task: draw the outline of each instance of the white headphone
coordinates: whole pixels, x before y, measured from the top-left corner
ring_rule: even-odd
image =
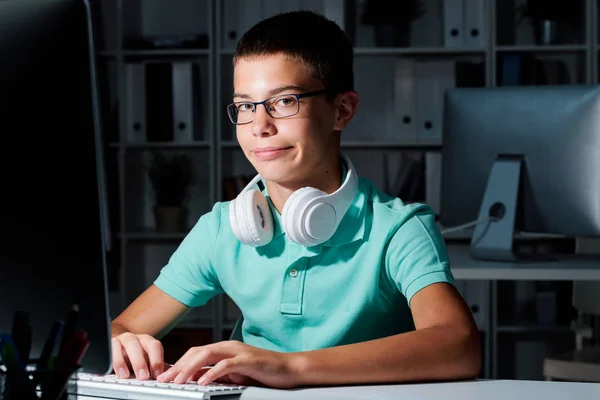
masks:
[[[346,177],[340,188],[330,194],[312,187],[305,187],[297,190],[287,199],[282,212],[282,228],[292,241],[305,246],[312,246],[320,244],[332,237],[353,201],[358,189],[358,180],[356,172],[352,163],[346,155],[341,155],[347,166],[347,172]],[[233,232],[242,243],[255,247],[267,245],[272,239],[274,232],[273,218],[267,199],[258,188],[253,188],[262,178],[258,173],[235,199],[231,201],[229,211],[229,219]]]

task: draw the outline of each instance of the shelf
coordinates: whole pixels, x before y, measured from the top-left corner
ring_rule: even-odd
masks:
[[[168,233],[164,233],[148,231],[146,232],[128,232],[116,234],[118,238],[126,240],[141,241],[161,241],[182,240],[187,236],[187,232]]]
[[[390,55],[485,55],[487,49],[483,48],[474,48],[430,47],[401,47],[397,48],[391,47],[357,47],[353,49],[355,55],[383,55],[381,56]]]
[[[110,143],[110,147],[136,149],[168,149],[191,148],[206,148],[210,147],[210,141],[196,141],[194,142],[183,143],[171,142],[161,142],[139,143],[120,143],[116,142]]]
[[[419,140],[402,142],[387,141],[383,142],[343,141],[342,140],[341,146],[342,148],[351,149],[441,149],[441,141],[438,139],[423,139]]]
[[[354,55],[379,55],[383,56],[388,55],[485,55],[488,49],[482,48],[439,47],[377,47],[376,47],[354,47]],[[508,45],[496,46],[495,49],[498,52],[569,52],[586,51],[589,47],[584,44],[567,44],[565,45]],[[220,49],[221,55],[234,55],[234,49]],[[600,46],[596,47],[600,50]]]
[[[470,55],[474,54],[483,55],[486,53],[486,49],[482,48],[462,48],[440,47],[361,47],[354,47],[354,55],[422,55]],[[226,55],[233,55],[235,51],[234,49],[221,49],[219,54]]]
[[[498,325],[496,328],[497,333],[510,333],[514,334],[531,333],[573,333],[569,326],[560,325],[558,326],[554,325],[532,324],[525,324],[523,325]]]
[[[533,45],[516,45],[514,46],[497,46],[496,49],[497,52],[553,52],[558,53],[571,52],[586,51],[588,46],[584,45],[549,45],[545,46]]]
[[[437,139],[432,139],[430,140],[425,140],[406,142],[373,142],[351,141],[342,141],[341,147],[347,149],[401,149],[405,148],[410,149],[441,149],[441,142]],[[237,141],[221,141],[220,145],[224,148],[239,148],[239,145]]]
[[[148,49],[146,50],[110,50],[100,51],[99,55],[103,57],[116,57],[121,55],[126,56],[196,56],[206,56],[210,54],[210,49]]]

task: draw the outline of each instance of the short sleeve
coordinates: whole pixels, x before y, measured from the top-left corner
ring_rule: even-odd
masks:
[[[221,215],[218,203],[211,211],[201,216],[198,221],[171,256],[166,266],[162,268],[154,284],[166,293],[187,306],[194,307],[203,305],[214,296],[223,292],[216,276],[212,262],[216,239],[219,232]]]
[[[447,249],[442,235],[435,222],[435,216],[429,207],[424,206],[418,209],[407,218],[403,222],[390,239],[386,254],[386,267],[390,277],[407,300],[409,305],[413,295],[428,285],[440,282],[454,284],[454,279],[451,272]]]

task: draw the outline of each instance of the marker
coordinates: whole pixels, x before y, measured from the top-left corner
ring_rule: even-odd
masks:
[[[87,339],[87,332],[81,329],[77,329],[70,339],[65,345],[56,358],[54,365],[55,370],[69,369],[78,366],[89,346],[89,342]]]
[[[60,346],[60,351],[62,351],[64,347],[76,330],[79,314],[79,304],[74,304],[71,309],[66,319],[63,329],[62,338]]]
[[[49,361],[64,325],[62,321],[58,320],[55,320],[48,335],[46,339],[41,353],[37,364],[37,368],[41,370],[49,368]]]
[[[35,393],[31,381],[29,381],[24,365],[18,353],[18,351],[10,335],[8,334],[2,334],[0,337],[0,351],[2,359],[4,360],[7,371],[7,379],[12,377],[12,386],[15,391],[17,398],[21,399],[30,398],[30,393]]]
[[[18,350],[9,334],[2,334],[0,337],[0,352],[3,360],[5,361],[8,371],[14,370],[12,371],[24,370],[24,365],[19,354]]]
[[[32,329],[29,323],[29,315],[23,311],[16,311],[13,317],[12,334],[12,340],[18,352],[20,358],[24,365],[28,363],[32,340]]]

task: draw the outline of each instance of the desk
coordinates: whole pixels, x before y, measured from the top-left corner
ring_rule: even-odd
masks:
[[[279,390],[249,387],[241,396],[241,400],[250,400],[259,399],[264,400],[275,399],[279,400],[334,399],[367,399],[371,400],[382,399],[441,400],[445,399],[456,400],[499,400],[530,399],[539,398],[545,400],[585,400],[600,399],[600,384],[592,383],[557,382],[514,380],[480,380],[476,381],[394,385],[372,386],[358,386],[302,389],[292,390]]]
[[[449,244],[448,249],[451,265],[451,270],[456,280],[480,280],[489,281],[489,306],[486,330],[489,334],[489,339],[485,340],[484,352],[488,361],[482,366],[486,377],[497,378],[497,331],[497,280],[561,281],[575,281],[579,280],[594,281],[600,281],[600,260],[567,258],[551,261],[514,262],[496,261],[485,261],[474,259],[469,255],[469,245],[459,244]]]
[[[600,255],[598,260],[586,259],[575,259],[567,258],[554,261],[542,261],[524,262],[484,261],[474,259],[469,255],[469,245],[447,245],[451,262],[451,268],[455,279],[466,280],[488,280],[492,281],[501,280],[551,280],[555,281],[562,280],[572,281],[577,280],[600,280]]]

